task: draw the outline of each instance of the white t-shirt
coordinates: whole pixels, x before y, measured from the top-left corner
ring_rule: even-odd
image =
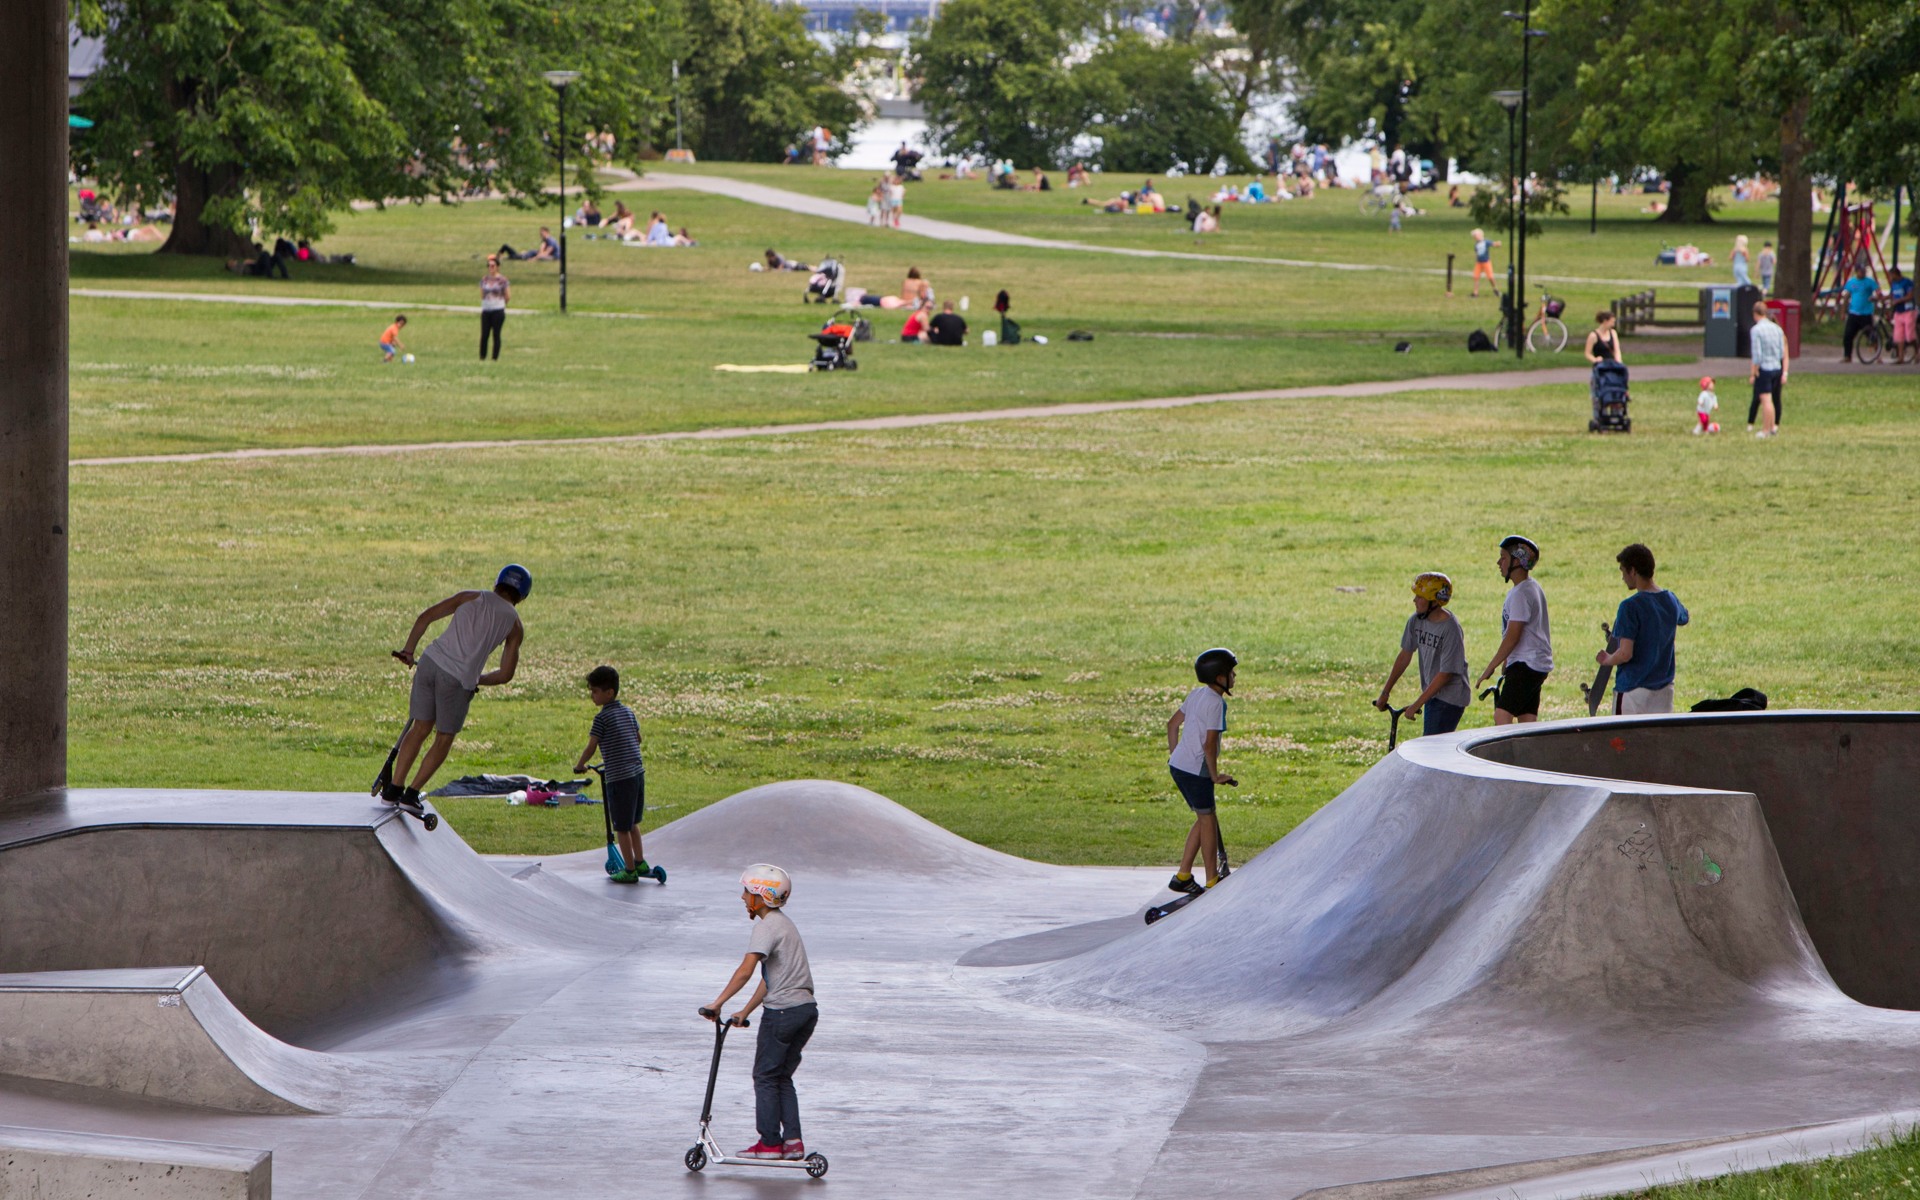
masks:
[[[1548,608],[1541,585],[1530,577],[1511,587],[1502,606],[1502,633],[1512,621],[1524,622],[1525,626],[1517,643],[1506,660],[1510,663],[1520,663],[1542,673],[1551,672],[1553,665]]]
[[[1169,759],[1170,766],[1188,773],[1205,777],[1209,775],[1204,749],[1206,734],[1211,731],[1224,731],[1227,726],[1227,707],[1225,698],[1208,685],[1199,685],[1191,691],[1181,706],[1184,717],[1178,742]]]
[[[1703,415],[1712,413],[1718,406],[1717,394],[1712,390],[1702,390],[1698,395],[1696,408],[1698,413]]]

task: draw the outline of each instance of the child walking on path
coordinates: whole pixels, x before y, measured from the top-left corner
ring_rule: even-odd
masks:
[[[1403,629],[1400,650],[1374,706],[1383,712],[1389,708],[1392,690],[1417,651],[1422,690],[1403,712],[1410,717],[1425,711],[1423,731],[1427,736],[1455,731],[1472,697],[1466,682],[1468,667],[1464,646],[1464,636],[1458,622],[1446,607],[1453,591],[1449,577],[1437,572],[1422,572],[1413,581],[1414,612]]]
[[[1628,545],[1616,557],[1624,584],[1632,591],[1620,604],[1611,630],[1619,645],[1613,653],[1598,652],[1596,663],[1616,667],[1615,714],[1620,715],[1657,714],[1672,712],[1675,671],[1674,647],[1677,627],[1689,624],[1690,615],[1674,594],[1654,584],[1655,561],[1651,550],[1639,543]]]
[[[381,777],[381,799],[419,812],[421,791],[443,762],[458,732],[464,727],[470,704],[479,687],[504,685],[514,678],[524,629],[516,610],[532,589],[531,573],[516,563],[502,569],[491,592],[464,590],[427,608],[416,618],[403,648],[391,655],[415,671],[409,703],[409,724],[396,751],[391,774]],[[451,617],[444,632],[416,659],[415,648],[432,624]],[[430,732],[434,738],[409,786],[400,786]],[[498,669],[482,673],[494,649],[504,646]]]
[[[1496,725],[1537,722],[1541,689],[1553,666],[1547,602],[1540,584],[1531,578],[1531,570],[1539,563],[1540,549],[1529,539],[1515,533],[1502,540],[1497,565],[1503,579],[1511,585],[1502,606],[1503,639],[1474,686],[1478,689],[1497,669],[1506,664],[1494,697]]]
[[[1713,377],[1702,377],[1696,403],[1697,425],[1691,432],[1695,435],[1719,432],[1718,424],[1713,419],[1713,414],[1719,406]]]
[[[747,1159],[806,1159],[796,1094],[792,1079],[819,1018],[807,951],[795,924],[783,911],[792,891],[789,874],[771,863],[750,865],[741,875],[742,899],[754,927],[747,952],[726,986],[701,1015],[717,1021],[721,1007],[751,979],[757,966],[762,978],[746,1003],[726,1020],[737,1025],[757,1008],[764,1007],[753,1066],[759,1141],[738,1156]]]
[[[1219,881],[1219,834],[1214,789],[1216,785],[1237,786],[1237,780],[1221,772],[1218,765],[1221,737],[1227,725],[1227,698],[1234,686],[1238,658],[1224,647],[1203,651],[1193,664],[1198,683],[1168,721],[1169,770],[1176,786],[1195,816],[1186,840],[1180,866],[1168,886],[1175,891],[1196,894],[1204,889],[1193,879],[1192,868],[1197,855],[1203,863],[1208,888]]]
[[[644,811],[645,778],[641,735],[635,713],[618,699],[620,680],[617,669],[601,664],[586,676],[590,697],[599,710],[592,723],[589,740],[573,768],[576,775],[584,770],[597,752],[602,758],[603,798],[626,869],[610,877],[613,883],[635,884],[643,877],[665,878],[645,861],[639,829]]]

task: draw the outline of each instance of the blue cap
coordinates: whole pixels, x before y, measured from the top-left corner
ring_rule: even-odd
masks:
[[[496,580],[496,587],[504,585],[512,589],[523,600],[531,593],[532,579],[527,569],[518,564],[509,564],[501,570]]]

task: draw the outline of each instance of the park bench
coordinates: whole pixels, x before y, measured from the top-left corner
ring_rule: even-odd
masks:
[[[1653,288],[1612,300],[1610,308],[1621,332],[1631,333],[1641,328],[1697,328],[1702,324],[1700,291],[1696,289],[1686,289],[1684,300],[1658,298]]]

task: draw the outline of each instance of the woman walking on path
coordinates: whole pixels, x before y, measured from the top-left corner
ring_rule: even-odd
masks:
[[[492,343],[492,359],[497,360],[500,352],[501,334],[510,297],[510,281],[500,272],[498,255],[488,255],[487,271],[481,282],[481,312],[480,357],[483,362],[487,359],[489,337]]]
[[[1747,235],[1742,234],[1736,236],[1731,257],[1731,263],[1735,283],[1739,286],[1751,286],[1749,241]]]
[[[1603,311],[1596,314],[1596,327],[1588,336],[1585,348],[1585,354],[1589,364],[1597,364],[1603,361],[1623,362],[1618,340],[1613,312]]]

